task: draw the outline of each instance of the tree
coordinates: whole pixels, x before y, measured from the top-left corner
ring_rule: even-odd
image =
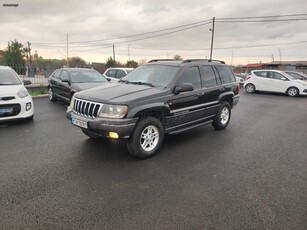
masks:
[[[122,65],[118,62],[112,59],[114,58],[110,57],[109,57],[107,61],[106,66],[108,68],[117,66],[121,66]]]
[[[24,46],[16,40],[10,42],[8,42],[8,46],[4,51],[3,60],[4,64],[11,66],[18,74],[23,74],[25,73],[25,69],[24,50]]]
[[[89,66],[82,58],[78,57],[72,57],[70,58],[69,59],[69,63],[70,67],[86,68],[90,67]]]
[[[138,63],[133,60],[129,61],[127,61],[126,66],[127,67],[137,68],[138,67]]]
[[[182,60],[183,59],[180,55],[176,54],[176,56],[175,54],[173,58],[176,60]]]

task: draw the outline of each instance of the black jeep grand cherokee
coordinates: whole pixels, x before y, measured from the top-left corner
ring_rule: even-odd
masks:
[[[75,125],[81,128],[84,134],[91,138],[105,137],[115,139],[126,139],[129,152],[133,155],[143,159],[153,156],[161,146],[165,134],[176,134],[197,127],[211,123],[215,129],[220,130],[226,128],[230,120],[231,110],[239,101],[239,86],[231,69],[223,61],[207,60],[187,60],[183,61],[167,60],[153,60],[148,63],[137,68],[117,83],[104,85],[80,92],[75,94],[67,111],[67,118]]]

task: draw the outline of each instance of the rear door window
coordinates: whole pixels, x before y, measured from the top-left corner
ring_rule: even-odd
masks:
[[[219,84],[218,83],[216,76],[212,67],[210,66],[201,66],[202,78],[202,80],[204,87],[213,87]]]

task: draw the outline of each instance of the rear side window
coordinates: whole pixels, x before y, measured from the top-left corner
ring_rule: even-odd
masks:
[[[267,72],[268,71],[255,71],[254,74],[259,77],[267,78],[268,77],[267,74],[268,76]]]
[[[122,70],[117,70],[116,78],[120,79],[121,78],[125,76],[127,74]]]
[[[205,87],[213,87],[219,84],[217,82],[216,76],[212,67],[210,66],[201,66],[201,70],[203,77],[203,79],[202,80]]]
[[[227,66],[217,66],[218,71],[220,75],[222,83],[224,84],[226,83],[235,82],[236,80],[234,75],[231,69]]]

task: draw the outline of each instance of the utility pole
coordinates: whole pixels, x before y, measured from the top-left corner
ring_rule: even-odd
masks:
[[[67,35],[67,67],[69,67],[69,63],[68,50],[68,33]]]
[[[280,57],[280,64],[282,64],[282,57],[281,50],[282,49],[278,48]]]
[[[213,17],[212,22],[212,29],[209,30],[212,32],[211,44],[210,55],[210,60],[212,60],[213,45],[214,36],[215,24],[215,17]]]
[[[116,62],[115,59],[115,48],[113,43],[113,55],[114,67]]]
[[[130,62],[130,45],[128,45],[128,59]]]
[[[31,45],[29,41],[27,42],[28,48],[29,61],[28,66],[28,77],[34,77],[34,73],[32,69],[32,62],[31,51],[31,47],[30,47]]]

